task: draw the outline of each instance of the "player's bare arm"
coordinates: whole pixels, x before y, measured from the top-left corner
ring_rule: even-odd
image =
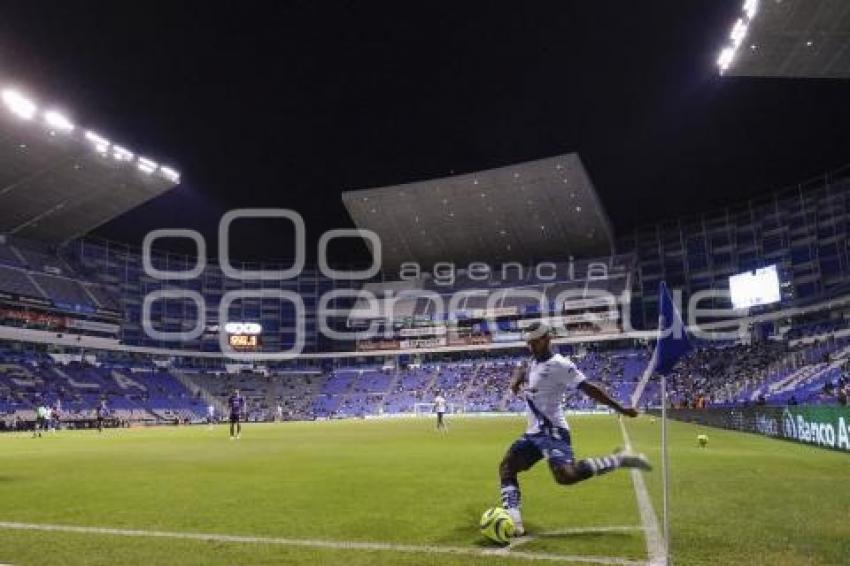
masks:
[[[637,410],[632,407],[623,407],[618,401],[614,399],[603,389],[597,385],[585,380],[578,387],[583,393],[599,403],[605,404],[619,413],[629,417],[634,417],[638,416]]]

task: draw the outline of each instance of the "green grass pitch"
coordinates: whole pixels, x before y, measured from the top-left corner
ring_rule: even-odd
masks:
[[[533,539],[511,550],[498,550],[481,539],[476,526],[482,511],[498,503],[497,465],[505,449],[524,429],[520,418],[453,418],[448,435],[434,432],[432,419],[411,419],[246,425],[240,441],[229,441],[225,426],[111,430],[104,433],[64,431],[39,439],[7,434],[0,437],[0,562],[16,565],[75,564],[347,564],[523,564],[533,555],[554,560],[561,556],[597,558],[603,563],[645,562],[646,544],[630,475],[622,471],[569,487],[555,486],[544,463],[522,476],[524,515]],[[846,564],[850,558],[850,461],[848,455],[756,436],[671,423],[670,515],[672,560],[676,564]],[[623,441],[615,416],[572,417],[576,456],[604,455]],[[643,417],[626,423],[634,445],[659,465],[660,422]],[[112,533],[49,531],[11,528],[10,523],[93,527],[146,531],[135,536]],[[659,469],[645,476],[651,501],[661,519],[661,484]],[[209,540],[170,537],[183,533],[223,535]],[[708,448],[700,448],[695,438],[700,431],[709,433]],[[381,543],[383,547],[347,548],[347,543]],[[224,540],[227,535],[265,538]],[[169,533],[168,537],[148,537],[150,531]]]

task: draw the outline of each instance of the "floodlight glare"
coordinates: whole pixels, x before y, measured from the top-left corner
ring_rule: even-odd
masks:
[[[730,33],[730,44],[722,50],[718,58],[717,64],[722,75],[731,65],[734,59],[738,49],[742,44],[747,35],[749,27],[752,23],[758,9],[759,4],[759,0],[745,0],[742,9],[742,15],[735,23]],[[755,51],[756,47],[751,45],[751,50]]]
[[[14,88],[7,88],[0,91],[0,98],[10,112],[25,120],[32,120],[39,111],[37,104]],[[106,156],[110,156],[118,162],[132,162],[135,158],[134,153],[120,146],[111,144],[109,140],[90,130],[86,130],[84,136],[85,140],[91,144],[96,152]],[[44,110],[42,116],[51,136],[55,136],[57,132],[68,133],[72,132],[77,128],[66,115],[54,109]],[[180,183],[180,173],[174,169],[166,166],[160,167],[157,162],[140,156],[136,162],[137,168],[146,174],[151,175],[159,169],[163,177],[176,184]],[[25,148],[26,144],[20,144],[20,148]]]
[[[115,160],[122,161],[128,161],[133,160],[134,154],[128,150],[120,146],[115,145],[113,148],[113,156]]]
[[[733,28],[730,35],[730,40],[731,38],[733,46],[736,50],[743,41],[747,34],[748,28],[747,24],[742,19],[738,19]]]
[[[727,47],[722,50],[717,62],[717,63],[720,68],[721,72],[727,70],[731,64],[733,60],[735,51],[733,47]]]
[[[32,119],[37,110],[37,105],[17,91],[12,89],[7,89],[2,92],[2,99],[11,112],[26,120]]]
[[[68,118],[56,111],[55,110],[45,111],[44,116],[45,121],[52,129],[65,132],[69,132],[73,131],[75,127]]]
[[[109,140],[106,139],[91,131],[87,131],[84,137],[94,145],[96,150],[100,153],[106,153],[110,144]]]
[[[160,169],[161,174],[167,179],[175,184],[180,182],[180,173],[173,169],[169,167],[165,166],[161,166]]]
[[[142,171],[147,174],[150,174],[154,172],[159,165],[155,162],[143,157],[139,157],[137,165],[138,169]]]

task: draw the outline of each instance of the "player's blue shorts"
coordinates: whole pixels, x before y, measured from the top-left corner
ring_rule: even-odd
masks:
[[[561,428],[555,428],[548,432],[541,432],[534,434],[525,434],[510,447],[509,452],[519,457],[530,467],[542,458],[546,458],[550,464],[568,464],[573,462],[573,452],[569,430]]]

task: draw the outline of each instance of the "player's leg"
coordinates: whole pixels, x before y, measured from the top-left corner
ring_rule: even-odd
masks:
[[[525,533],[521,515],[521,493],[518,478],[518,474],[529,469],[542,458],[542,454],[532,442],[523,437],[513,443],[506,453],[501,462],[499,468],[501,487],[501,497],[502,507],[507,511],[514,523],[517,537]]]
[[[236,437],[238,440],[241,436],[241,432],[242,428],[241,423],[242,422],[241,418],[237,418],[236,423]]]
[[[230,437],[231,439],[235,438],[235,423],[236,425],[233,415],[231,415],[230,420]]]
[[[442,431],[445,427],[444,420],[444,415],[442,412],[438,412],[437,415],[437,429]]]
[[[619,449],[607,456],[588,458],[574,461],[569,432],[564,430],[556,431],[558,437],[547,440],[546,451],[551,472],[556,482],[561,485],[570,485],[601,475],[609,473],[619,468],[635,468],[647,471],[652,469],[647,459],[641,454],[636,454]]]

